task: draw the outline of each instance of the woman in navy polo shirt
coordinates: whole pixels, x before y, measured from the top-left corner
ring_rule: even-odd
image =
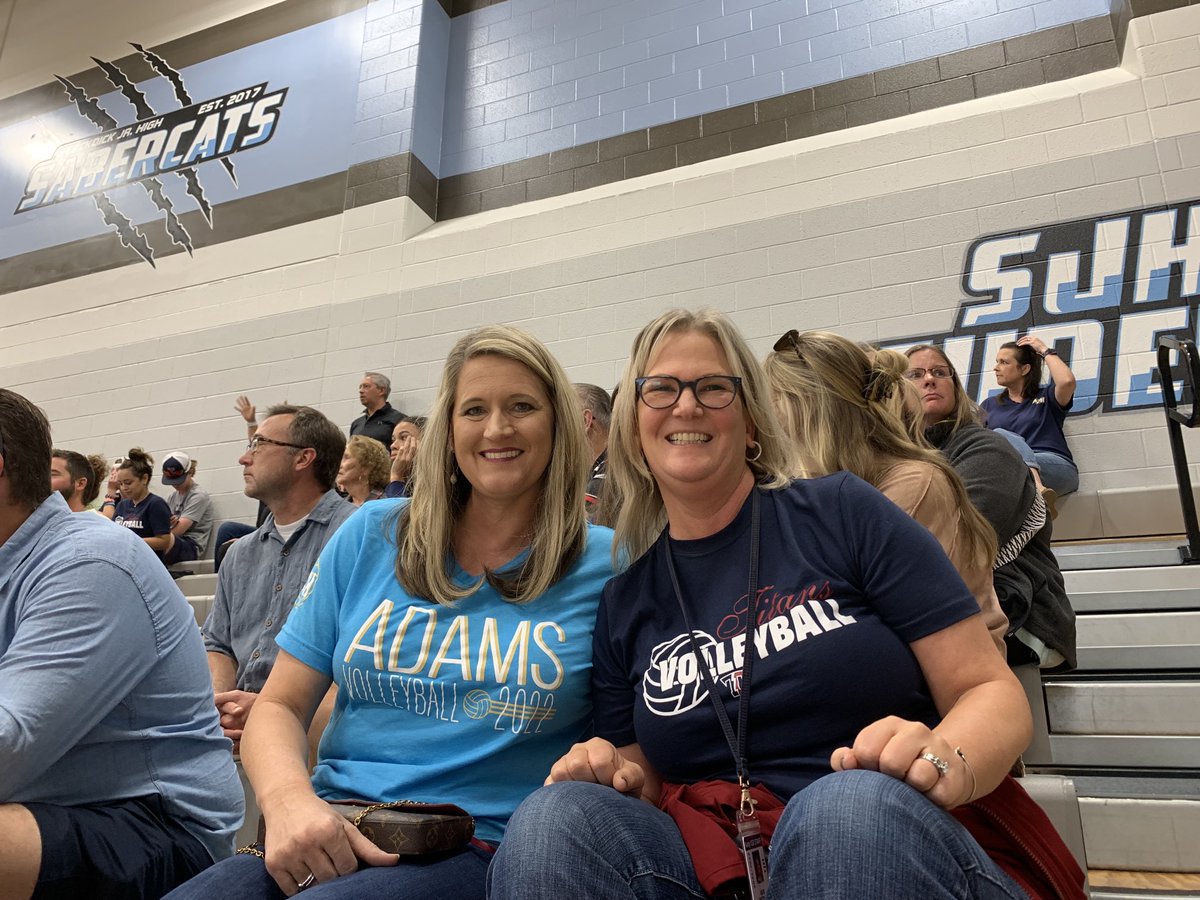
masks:
[[[1060,495],[1076,492],[1079,482],[1078,470],[1065,440],[1063,425],[1067,412],[1072,408],[1077,379],[1055,349],[1033,335],[1027,335],[1017,341],[1003,344],[997,354],[994,370],[997,382],[1004,391],[983,401],[987,426],[1009,439],[1032,470],[1040,485]],[[1051,379],[1045,387],[1041,385],[1043,361]]]

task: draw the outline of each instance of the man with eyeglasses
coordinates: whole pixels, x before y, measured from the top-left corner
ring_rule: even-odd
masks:
[[[158,898],[233,850],[233,838],[243,812],[242,790],[215,712],[209,705],[209,678],[192,612],[165,569],[140,537],[97,516],[75,516],[50,482],[51,432],[42,412],[22,396],[0,388],[0,896]]]
[[[212,608],[202,629],[222,728],[237,748],[246,720],[277,656],[275,639],[328,539],[355,509],[332,489],[347,440],[339,428],[319,411],[307,406],[278,405],[270,408],[240,458],[247,496],[262,501],[271,513],[257,530],[233,543],[221,567]],[[313,733],[318,736],[325,719],[318,714]]]

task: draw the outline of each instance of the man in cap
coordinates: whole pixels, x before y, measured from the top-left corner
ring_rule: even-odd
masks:
[[[171,513],[170,523],[173,542],[163,556],[164,563],[168,565],[202,558],[206,551],[213,526],[214,517],[211,497],[195,482],[196,462],[186,452],[172,451],[162,463],[162,483],[174,488],[167,500]]]

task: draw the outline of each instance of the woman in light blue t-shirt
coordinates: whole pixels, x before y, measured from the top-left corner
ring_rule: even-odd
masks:
[[[590,459],[575,391],[560,365],[538,340],[512,327],[489,326],[465,336],[453,348],[416,458],[414,476],[422,487],[413,497],[367,503],[341,527],[324,549],[278,638],[280,654],[245,731],[241,752],[266,823],[264,857],[246,853],[213,868],[170,895],[175,898],[226,897],[277,898],[311,887],[314,898],[482,898],[492,853],[518,803],[541,784],[551,764],[591,727],[589,689],[593,632],[601,588],[612,574],[611,531],[585,523],[584,490]],[[453,803],[475,817],[475,839],[461,850],[431,859],[399,861],[370,842],[323,801],[348,799]],[[332,683],[337,695],[313,772],[308,769],[305,732]]]

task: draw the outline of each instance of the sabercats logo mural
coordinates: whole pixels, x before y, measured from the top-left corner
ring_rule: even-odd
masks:
[[[154,267],[154,251],[145,235],[111,200],[106,192],[130,184],[140,184],[163,214],[165,229],[172,242],[192,254],[193,243],[164,188],[163,178],[180,177],[211,230],[214,213],[199,178],[198,167],[205,162],[219,162],[236,187],[237,177],[232,157],[239,152],[264,145],[274,134],[288,88],[269,91],[265,82],[199,102],[193,100],[180,72],[170,66],[163,58],[137,44],[131,44],[156,73],[167,79],[181,108],[161,114],[155,111],[135,84],[115,65],[92,57],[107,79],[131,103],[139,119],[123,126],[81,88],[62,76],[56,76],[79,113],[100,130],[99,134],[59,146],[51,158],[32,169],[15,213],[23,213],[91,195],[105,223],[115,231],[122,243]]]

